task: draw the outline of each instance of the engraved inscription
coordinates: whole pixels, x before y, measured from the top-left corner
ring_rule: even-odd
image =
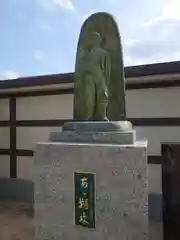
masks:
[[[84,227],[95,228],[95,175],[91,173],[79,173],[75,172],[74,175],[74,187],[75,211],[75,225],[79,225]]]

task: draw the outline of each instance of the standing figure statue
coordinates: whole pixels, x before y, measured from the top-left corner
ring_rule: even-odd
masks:
[[[125,91],[124,70],[121,41],[117,25],[112,16],[106,13],[95,13],[88,18],[84,23],[81,29],[78,44],[76,58],[75,74],[74,97],[74,121],[120,121],[126,120],[125,97]]]
[[[80,109],[84,108],[80,113],[79,117],[77,113],[77,118],[88,121],[97,120],[104,121],[108,121],[107,117],[107,113],[106,111],[108,103],[108,85],[110,81],[110,74],[111,68],[110,59],[107,51],[102,48],[101,47],[102,40],[101,35],[97,32],[91,32],[89,38],[88,44],[85,48],[81,48],[80,52],[79,61],[79,71],[78,76],[81,80],[83,86],[81,94],[83,95],[83,100],[81,103]]]

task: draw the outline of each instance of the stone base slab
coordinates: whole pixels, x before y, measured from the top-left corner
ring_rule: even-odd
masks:
[[[35,231],[35,240],[61,239],[66,240],[72,239],[77,240],[81,239],[86,240],[115,240],[119,239],[138,240],[144,240],[148,239],[148,197],[147,174],[147,158],[146,151],[148,142],[136,142],[132,145],[105,144],[89,143],[76,143],[58,142],[40,143],[36,145],[34,160],[35,206],[35,217],[34,221]],[[80,172],[84,173],[89,172],[94,173],[96,177],[95,190],[95,228],[91,229],[75,225],[74,218],[74,193],[73,172]]]
[[[134,130],[130,130],[132,131],[116,132],[100,132],[96,133],[92,132],[75,132],[71,131],[57,132],[52,132],[50,136],[50,140],[54,142],[70,142],[89,143],[103,143],[120,144],[124,145],[125,144],[134,144],[134,143],[136,139],[136,131]]]
[[[131,122],[124,120],[126,121],[85,121],[77,122],[79,121],[66,122],[63,127],[63,131],[67,131],[84,132],[82,131],[89,132],[116,132],[129,131],[133,129],[132,124]]]

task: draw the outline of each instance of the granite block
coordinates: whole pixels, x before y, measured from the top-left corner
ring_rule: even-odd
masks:
[[[85,143],[51,142],[47,143],[38,143],[36,146],[34,161],[35,205],[35,217],[34,221],[35,229],[35,240],[48,240],[52,239],[57,240],[63,239],[84,240],[114,240],[118,239],[127,240],[143,240],[148,239],[148,197],[147,174],[147,155],[146,150],[147,146],[147,142],[136,142],[132,145]],[[80,172],[90,172],[95,173],[96,177],[95,194],[95,228],[92,229],[74,225],[74,216],[73,174],[75,171]]]
[[[52,132],[50,135],[50,140],[54,142],[66,142],[93,143],[91,142],[96,143],[123,144],[132,144],[135,142],[136,138],[136,131],[134,130],[129,130],[131,131],[115,132],[96,132],[98,133],[90,132],[75,132],[71,131],[59,132]]]

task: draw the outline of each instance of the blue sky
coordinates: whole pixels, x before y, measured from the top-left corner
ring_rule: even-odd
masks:
[[[113,14],[118,23],[123,43],[124,60],[125,66],[167,61],[180,60],[180,46],[179,42],[180,36],[180,0],[153,0],[149,1],[145,0],[86,0],[0,0],[0,27],[1,31],[0,44],[0,78],[3,79],[46,74],[70,72],[74,71],[76,48],[79,32],[84,20],[92,13],[100,11],[105,11]]]

